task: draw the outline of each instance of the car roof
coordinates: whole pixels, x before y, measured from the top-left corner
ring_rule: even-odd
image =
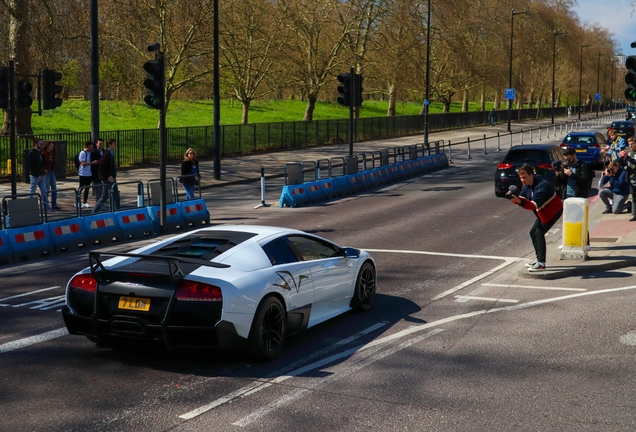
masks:
[[[560,149],[559,145],[555,144],[528,144],[524,145],[519,145],[511,147],[509,151],[528,150],[548,150],[555,147]]]
[[[600,133],[596,131],[577,131],[575,132],[571,132],[566,136],[594,136]]]

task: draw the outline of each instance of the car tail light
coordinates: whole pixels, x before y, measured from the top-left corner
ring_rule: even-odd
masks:
[[[501,162],[503,163],[499,163],[497,167],[498,171],[500,169],[509,169],[513,167],[514,166],[510,163],[509,163]]]
[[[90,274],[81,274],[74,277],[69,284],[71,288],[79,290],[93,293],[96,291],[97,283],[96,279]]]
[[[551,164],[549,163],[542,163],[537,165],[537,168],[551,170],[553,170],[553,168]]]
[[[220,287],[199,282],[183,279],[177,290],[176,295],[177,300],[182,301],[222,301],[222,293]]]

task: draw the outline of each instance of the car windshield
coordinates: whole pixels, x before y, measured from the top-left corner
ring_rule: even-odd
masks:
[[[531,162],[535,161],[542,162],[550,162],[550,158],[548,153],[544,150],[537,150],[526,149],[522,150],[514,151],[509,152],[506,156],[505,161],[510,162]]]
[[[565,138],[564,142],[569,144],[570,143],[575,143],[590,144],[595,143],[595,140],[593,136],[570,136],[570,135]]]

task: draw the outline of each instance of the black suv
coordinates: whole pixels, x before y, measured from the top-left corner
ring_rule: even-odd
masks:
[[[561,147],[553,144],[539,144],[535,145],[521,145],[512,147],[508,152],[502,161],[498,165],[495,174],[495,195],[503,198],[511,185],[516,185],[520,190],[522,185],[517,173],[519,167],[526,165],[530,165],[535,168],[535,175],[539,176],[553,184],[555,177],[555,173],[552,164],[553,161],[565,159]]]

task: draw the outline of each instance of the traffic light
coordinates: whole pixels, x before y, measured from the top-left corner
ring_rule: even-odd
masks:
[[[341,83],[337,88],[338,93],[339,91],[339,96],[337,100],[338,103],[344,106],[350,106],[351,102],[351,78],[352,78],[350,73],[344,73],[346,74],[341,74],[337,76],[337,80]]]
[[[144,100],[148,107],[155,109],[162,109],[164,106],[164,63],[163,59],[157,59],[153,60],[150,60],[145,63],[143,67],[147,73],[147,77],[143,84],[147,89],[147,94],[144,99]]]
[[[23,80],[19,80],[17,83],[17,107],[30,107],[33,102],[31,95],[32,89],[32,85],[29,81]]]
[[[9,69],[6,67],[0,67],[0,109],[9,110]]]
[[[631,101],[636,101],[636,56],[628,56],[625,63],[627,70],[625,77],[625,83],[627,84],[627,88],[625,91],[625,99]]]
[[[43,85],[42,94],[43,100],[43,109],[48,110],[61,106],[62,102],[63,102],[61,98],[56,97],[56,95],[61,93],[63,89],[62,85],[55,84],[62,79],[62,73],[53,70],[45,69],[42,73]]]
[[[362,88],[363,76],[360,74],[355,74],[355,88],[356,90],[354,94],[354,106],[361,106],[361,105],[363,101],[362,94],[364,89]]]

